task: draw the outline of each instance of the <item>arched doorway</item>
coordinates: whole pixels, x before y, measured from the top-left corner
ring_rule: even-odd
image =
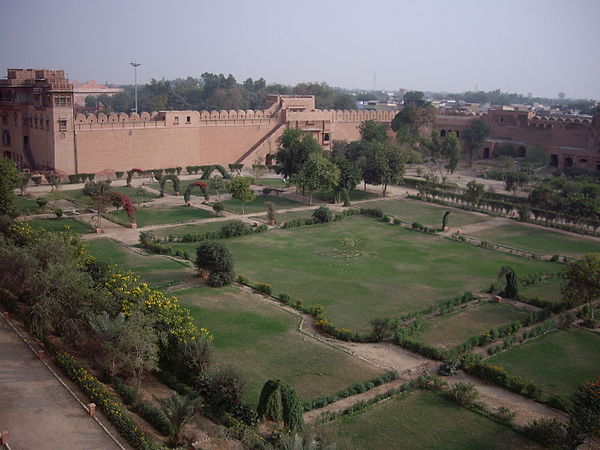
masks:
[[[271,153],[270,153],[266,155],[265,159],[265,163],[267,166],[271,166],[273,163],[273,157]]]
[[[551,154],[550,160],[550,164],[549,165],[553,167],[558,167],[559,162],[558,157],[559,156],[555,154]]]
[[[483,159],[489,159],[490,157],[490,150],[487,146],[483,151]]]
[[[572,167],[573,165],[573,159],[570,157],[566,157],[564,160],[564,167]]]
[[[526,148],[524,146],[520,146],[517,151],[517,157],[525,157],[526,155]]]
[[[586,168],[588,164],[588,163],[587,159],[580,159],[578,165],[579,167]]]
[[[441,131],[440,129],[440,135],[441,137],[445,137],[446,135],[446,130],[442,129]]]

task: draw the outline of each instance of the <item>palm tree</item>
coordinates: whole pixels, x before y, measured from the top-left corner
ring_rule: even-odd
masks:
[[[163,399],[156,398],[162,411],[172,424],[173,430],[171,437],[172,441],[176,445],[180,443],[182,429],[185,424],[188,423],[195,413],[201,406],[201,400],[198,396],[189,394],[185,395],[174,393],[171,398]]]

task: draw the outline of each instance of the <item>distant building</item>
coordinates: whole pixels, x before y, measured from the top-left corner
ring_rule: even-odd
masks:
[[[118,93],[124,92],[124,88],[116,88],[102,85],[93,80],[84,82],[73,81],[74,92],[73,99],[76,109],[79,107],[85,107],[85,98],[88,96],[96,96],[103,95],[112,96]]]

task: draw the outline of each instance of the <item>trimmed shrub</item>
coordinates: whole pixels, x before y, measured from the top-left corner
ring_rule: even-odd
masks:
[[[313,211],[312,216],[314,220],[314,223],[325,223],[333,221],[333,214],[331,210],[327,207],[326,206],[322,206]]]

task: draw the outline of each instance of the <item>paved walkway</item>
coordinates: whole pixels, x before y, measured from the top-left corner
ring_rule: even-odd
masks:
[[[14,332],[7,323],[4,318],[0,316],[0,430],[9,432],[9,444],[12,450],[39,449],[51,450],[78,449],[121,449],[109,436],[87,413],[82,407]]]

